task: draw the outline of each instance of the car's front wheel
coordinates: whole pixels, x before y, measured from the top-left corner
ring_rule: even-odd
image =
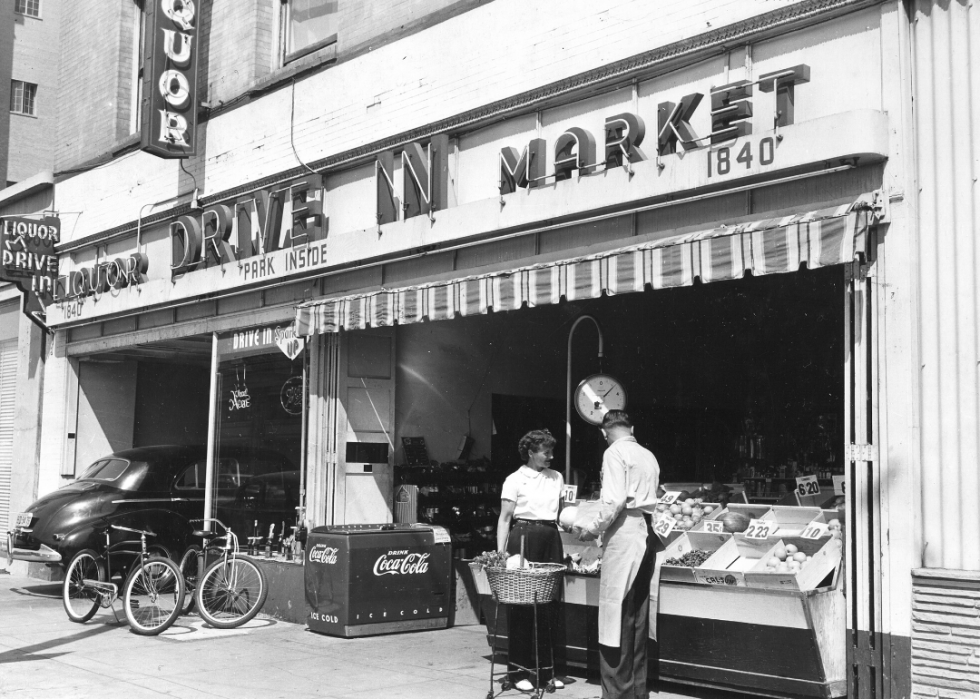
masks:
[[[100,597],[98,589],[89,583],[93,582],[105,582],[105,573],[99,562],[97,553],[90,549],[83,549],[74,555],[68,565],[63,586],[63,604],[68,617],[74,622],[81,623],[85,622],[92,618],[100,606]]]

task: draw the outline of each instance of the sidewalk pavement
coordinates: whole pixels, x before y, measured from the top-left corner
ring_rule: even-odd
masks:
[[[197,615],[182,617],[163,636],[145,637],[131,633],[117,601],[118,622],[110,610],[100,610],[90,622],[76,625],[67,619],[61,603],[61,584],[13,576],[0,567],[0,697],[7,699],[138,698],[167,696],[191,699],[210,697],[233,699],[315,697],[341,699],[459,699],[464,697],[485,698],[489,690],[490,655],[483,625],[343,640],[311,632],[306,627],[260,615],[245,628],[224,631],[205,627]],[[602,694],[597,679],[571,676],[565,688],[547,696],[557,699],[596,699]],[[724,695],[677,687],[677,693],[660,692],[665,699],[692,697],[719,699]],[[511,689],[502,698],[530,696]]]

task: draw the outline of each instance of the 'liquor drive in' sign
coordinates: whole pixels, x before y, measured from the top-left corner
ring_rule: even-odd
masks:
[[[14,283],[25,295],[24,310],[34,319],[34,314],[43,315],[46,306],[53,301],[54,280],[57,276],[58,262],[54,247],[60,240],[60,220],[54,216],[40,219],[9,217],[0,220],[0,279]]]
[[[145,44],[143,90],[144,96],[141,135],[141,149],[164,158],[185,158],[196,154],[197,99],[198,15],[194,0],[153,0],[147,10],[147,31]]]

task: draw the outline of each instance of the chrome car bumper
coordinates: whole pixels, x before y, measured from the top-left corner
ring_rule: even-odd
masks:
[[[7,555],[8,561],[17,560],[32,562],[55,563],[59,563],[63,560],[61,554],[47,546],[42,544],[38,550],[34,550],[17,548],[13,545],[13,532],[7,532]]]

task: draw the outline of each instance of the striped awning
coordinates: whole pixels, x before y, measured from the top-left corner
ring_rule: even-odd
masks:
[[[296,325],[299,333],[306,335],[438,320],[517,309],[610,295],[693,285],[696,278],[705,283],[742,278],[748,270],[755,276],[798,271],[803,263],[810,269],[851,262],[857,254],[865,251],[867,229],[872,216],[869,196],[849,205],[699,231],[569,259],[445,281],[313,301],[297,307]]]

